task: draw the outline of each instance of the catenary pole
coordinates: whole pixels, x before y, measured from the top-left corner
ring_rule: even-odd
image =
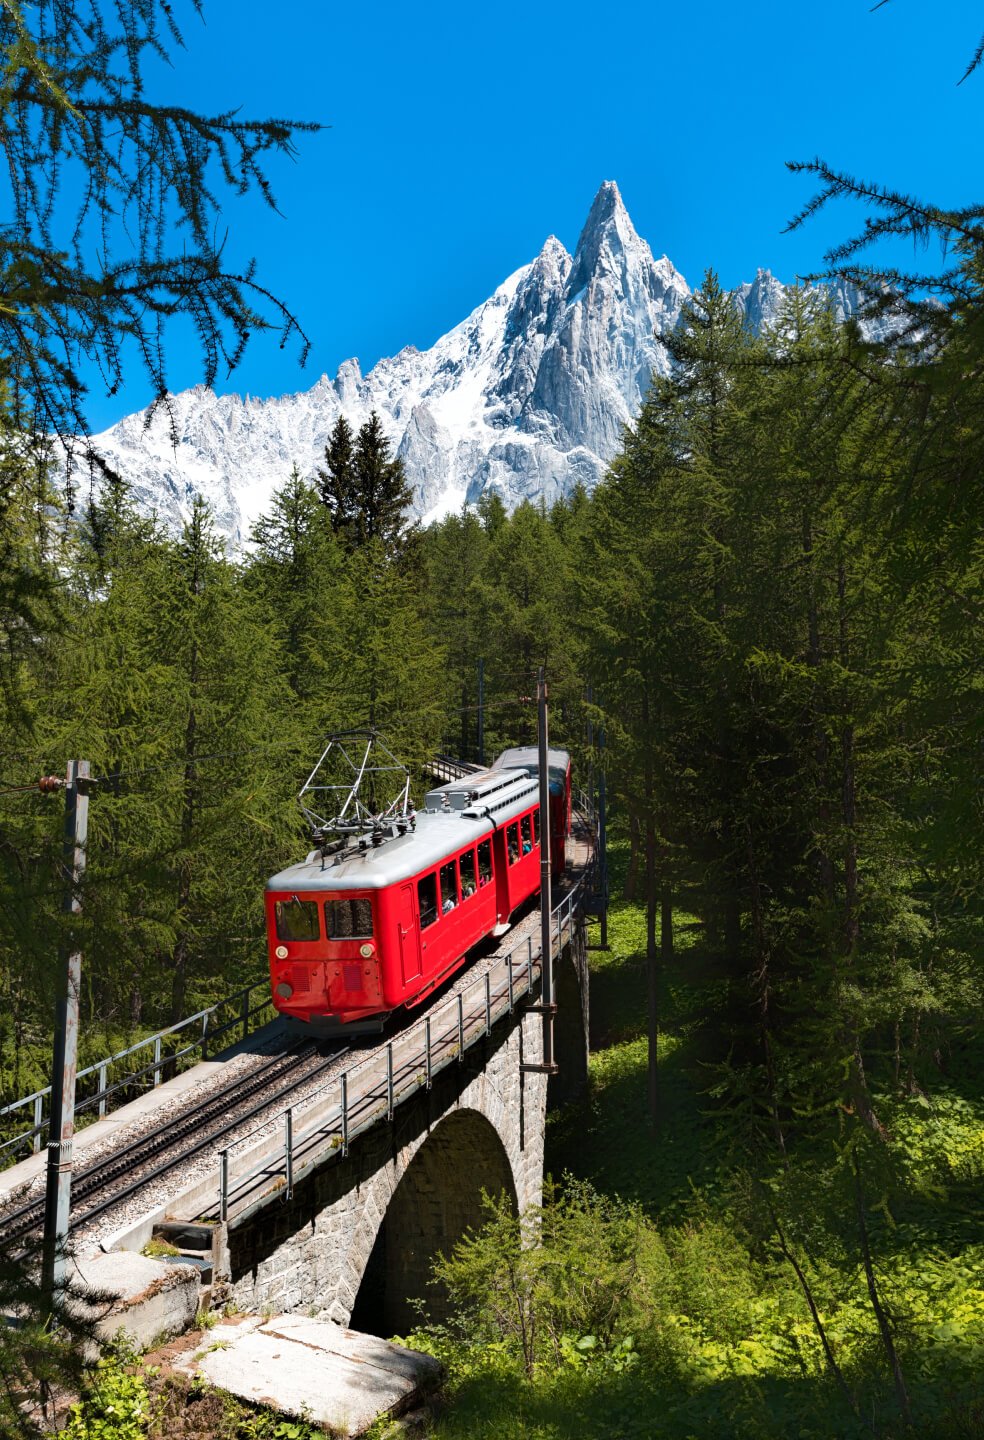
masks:
[[[552,897],[551,892],[551,858],[548,719],[548,692],[544,668],[540,667],[538,674],[537,694],[538,698],[538,766],[540,823],[541,932],[541,999],[543,1018],[543,1068],[549,1073],[555,1071],[553,1023],[556,1006],[554,999],[551,922]]]
[[[484,738],[484,658],[479,657],[478,662],[478,696],[477,719],[477,762],[484,767],[485,761]]]
[[[49,1303],[57,1302],[65,1293],[67,1270],[67,1247],[71,1192],[81,970],[81,956],[74,927],[70,921],[56,1014],[53,1059],[42,1270],[42,1290]],[[69,761],[65,784],[64,866],[66,885],[62,911],[76,917],[81,911],[80,883],[84,872],[88,817],[89,761]]]
[[[605,749],[605,731],[603,727],[599,729],[598,808],[598,830],[600,909],[600,949],[608,950],[607,928],[608,924],[608,901],[606,783],[604,747]]]

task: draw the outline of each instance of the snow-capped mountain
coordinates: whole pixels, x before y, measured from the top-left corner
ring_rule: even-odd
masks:
[[[171,410],[179,445],[172,446],[169,417],[160,412],[147,429],[143,414],[131,415],[92,440],[95,446],[131,483],[140,506],[178,526],[198,491],[211,502],[219,529],[236,550],[296,463],[302,475],[313,477],[333,425],[342,411],[356,429],[375,409],[415,488],[415,508],[422,519],[436,518],[495,489],[510,508],[526,498],[552,501],[579,481],[592,488],[621,444],[623,427],[636,416],[654,371],[667,374],[670,361],[659,337],[675,327],[690,287],[665,255],[657,260],[633,226],[614,181],[598,190],[573,256],[551,235],[534,261],[514,273],[477,309],[426,352],[409,346],[362,376],[357,359],[344,361],[333,381],[325,375],[307,392],[269,400],[217,395],[201,386],[172,397]],[[761,269],[754,281],[733,291],[734,302],[756,332],[773,323],[785,286]],[[857,295],[838,288],[833,299],[840,319],[858,312]]]

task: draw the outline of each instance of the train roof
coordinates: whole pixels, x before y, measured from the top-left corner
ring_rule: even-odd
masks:
[[[427,792],[424,811],[417,813],[415,829],[366,848],[323,859],[319,851],[312,851],[305,861],[290,866],[267,880],[267,891],[349,891],[357,889],[380,889],[413,877],[441,863],[449,855],[491,834],[496,827],[529,809],[538,800],[538,782],[526,770],[495,769],[473,773]]]
[[[523,768],[533,777],[537,777],[539,773],[539,755],[537,746],[513,747],[502,752],[493,763],[493,769],[498,770],[502,769]],[[548,752],[548,773],[552,793],[559,793],[565,784],[571,764],[570,753],[564,750],[550,748]]]

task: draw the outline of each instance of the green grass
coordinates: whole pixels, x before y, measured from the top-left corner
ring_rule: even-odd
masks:
[[[779,1251],[764,1198],[733,1167],[734,1127],[708,1093],[726,983],[704,948],[693,916],[676,916],[675,955],[660,996],[660,1126],[654,1130],[647,1111],[645,919],[642,907],[619,900],[610,909],[608,951],[591,950],[592,1055],[588,1098],[548,1119],[546,1167],[556,1180],[567,1173],[638,1208],[671,1259],[665,1294],[655,1309],[638,1365],[614,1371],[600,1359],[580,1368],[552,1361],[527,1380],[506,1347],[460,1331],[422,1336],[449,1364],[451,1407],[437,1429],[441,1440],[610,1440],[665,1436],[667,1440],[829,1440],[835,1437],[920,1435],[921,1440],[974,1440],[984,1426],[984,1264],[979,1203],[984,1166],[984,1111],[981,1078],[969,1061],[933,1084],[932,1097],[879,1096],[897,1174],[891,1205],[873,1185],[867,1214],[881,1295],[891,1317],[916,1421],[912,1432],[903,1426],[866,1286],[846,1172],[828,1141],[801,1144],[788,1173],[771,1161],[759,1171],[765,1190],[789,1218],[788,1229],[857,1409],[851,1410],[825,1364],[816,1330],[793,1270]],[[577,1256],[557,1255],[556,1265],[577,1267]]]

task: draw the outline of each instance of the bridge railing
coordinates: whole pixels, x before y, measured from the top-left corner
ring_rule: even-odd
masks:
[[[460,760],[450,756],[441,754],[427,762],[426,769],[436,779],[444,783],[463,778],[466,774],[479,773],[485,768],[480,765]]]
[[[449,995],[416,1024],[340,1076],[316,1100],[285,1110],[272,1124],[281,1131],[282,1141],[269,1139],[271,1122],[266,1120],[220,1153],[218,1201],[213,1217],[225,1222],[234,1208],[242,1218],[274,1195],[288,1200],[300,1178],[321,1163],[326,1149],[345,1155],[353,1138],[382,1119],[392,1119],[395,1107],[421,1089],[430,1089],[435,1076],[452,1064],[461,1063],[467,1051],[490,1035],[496,1022],[538,987],[541,970],[539,938],[529,934],[481,973]],[[583,901],[590,892],[593,851],[592,858],[573,887],[551,910],[552,950],[558,956],[574,935]],[[587,797],[579,797],[578,807],[590,837],[594,812]]]
[[[93,1113],[100,1119],[106,1116],[112,1100],[132,1100],[132,1090],[152,1078],[151,1085],[156,1088],[164,1078],[206,1058],[216,1041],[238,1027],[244,1040],[250,1032],[251,1020],[272,1008],[268,979],[263,979],[189,1016],[77,1071],[77,1080],[85,1091],[91,1088],[84,1083],[91,1080],[96,1088],[76,1099],[74,1118]],[[0,1130],[10,1128],[19,1112],[27,1110],[33,1123],[27,1128],[0,1142],[0,1165],[13,1162],[19,1150],[40,1151],[49,1123],[50,1085],[0,1107]],[[134,1057],[148,1055],[142,1063],[134,1063]]]

